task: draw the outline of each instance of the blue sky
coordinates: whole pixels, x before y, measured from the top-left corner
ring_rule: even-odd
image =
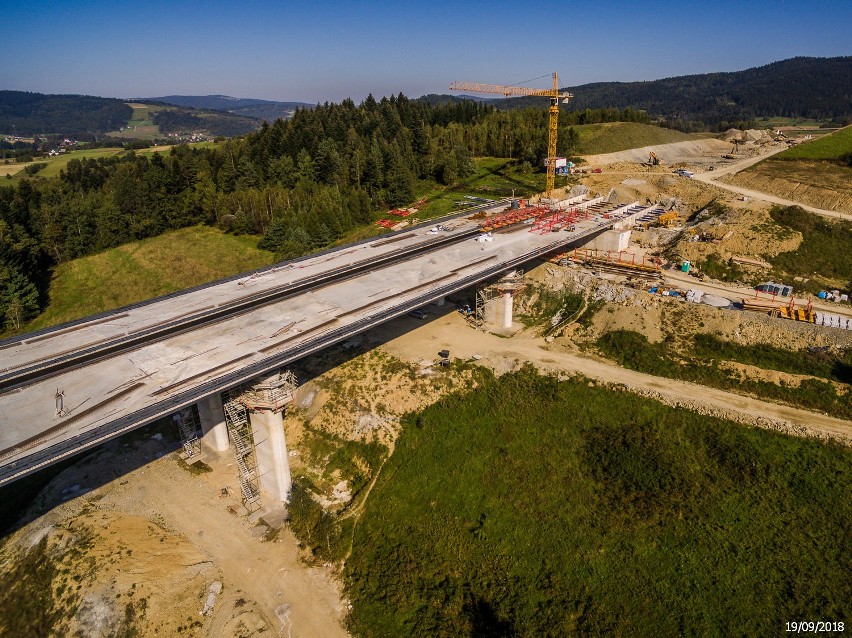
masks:
[[[0,88],[48,93],[75,93],[125,98],[180,94],[225,94],[240,97],[317,102],[403,93],[413,97],[432,92],[446,93],[451,80],[514,84],[558,70],[562,86],[592,82],[646,80],[696,73],[739,70],[797,56],[852,56],[852,0],[774,1],[614,1],[603,0],[531,2],[477,0],[387,3],[355,0],[315,2],[239,0],[223,1],[139,0],[135,2],[0,0],[0,24],[3,33],[0,57]]]

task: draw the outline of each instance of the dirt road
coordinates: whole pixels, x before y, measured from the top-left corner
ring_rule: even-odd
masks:
[[[521,362],[528,362],[545,371],[557,373],[580,373],[603,382],[621,385],[628,390],[657,398],[670,405],[687,408],[757,426],[780,430],[793,434],[828,437],[852,443],[852,422],[686,382],[653,376],[625,369],[611,363],[569,352],[568,344],[556,342],[547,345],[542,339],[521,334],[509,339],[473,330],[458,313],[449,313],[387,343],[385,347],[394,355],[412,361],[434,358],[436,352],[443,348],[449,349],[453,357],[468,359],[478,355],[480,364],[486,365],[501,373],[511,370]]]
[[[786,147],[779,147],[761,155],[740,160],[710,172],[697,173],[693,175],[692,179],[724,189],[754,199],[785,206],[798,206],[809,212],[826,217],[845,219],[852,219],[852,215],[845,213],[813,207],[796,201],[783,198],[719,181],[718,177],[739,172],[773,155],[786,149]]]

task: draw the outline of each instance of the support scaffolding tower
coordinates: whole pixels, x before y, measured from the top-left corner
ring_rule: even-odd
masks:
[[[295,374],[288,370],[282,370],[256,383],[250,383],[233,389],[225,393],[223,404],[227,428],[234,447],[235,458],[238,466],[240,487],[244,505],[250,513],[260,508],[260,476],[255,446],[263,441],[255,441],[248,411],[257,412],[270,411],[275,412],[282,411],[287,404],[292,403],[298,383]]]
[[[192,463],[200,459],[200,444],[198,435],[199,425],[197,414],[193,406],[184,409],[172,416],[173,420],[177,423],[185,455],[185,459],[188,463]]]
[[[254,450],[254,444],[252,432],[245,406],[240,401],[241,392],[239,388],[225,394],[227,399],[223,404],[225,415],[225,419],[231,440],[234,445],[234,452],[239,472],[239,479],[243,503],[249,512],[259,509],[260,503],[259,478]]]

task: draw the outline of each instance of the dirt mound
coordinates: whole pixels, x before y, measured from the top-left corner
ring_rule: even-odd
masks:
[[[612,153],[586,156],[584,158],[589,165],[611,165],[617,162],[627,162],[642,163],[647,162],[650,153],[654,152],[659,159],[669,164],[693,160],[718,158],[719,154],[727,152],[730,148],[729,144],[723,140],[713,139],[704,139],[649,146]]]

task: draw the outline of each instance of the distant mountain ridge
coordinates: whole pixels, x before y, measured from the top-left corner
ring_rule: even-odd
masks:
[[[132,115],[133,111],[123,100],[91,96],[73,95],[55,95],[18,91],[0,90],[0,133],[27,136],[35,134],[56,134],[69,135],[83,139],[96,136],[112,130],[116,130],[125,125]]]
[[[699,120],[709,125],[749,120],[761,117],[801,117],[819,119],[852,118],[852,56],[827,58],[797,57],[741,71],[681,76],[650,81],[630,82],[600,82],[564,88],[575,96],[565,108],[570,111],[604,108],[632,108],[646,111],[651,115],[673,120]],[[491,104],[502,109],[540,105],[546,98],[519,97],[494,100]]]
[[[298,108],[313,108],[313,104],[301,102],[282,102],[249,98],[239,98],[223,95],[194,96],[188,95],[170,95],[161,97],[139,98],[143,102],[157,102],[190,108],[204,109],[222,111],[255,119],[273,122],[277,119],[289,119]]]
[[[0,91],[0,133],[8,135],[27,136],[42,134],[68,136],[83,141],[96,140],[109,133],[124,131],[114,137],[129,138],[136,137],[127,127],[134,114],[134,109],[124,100],[91,96],[43,94],[17,91]],[[204,132],[210,135],[232,137],[252,132],[261,126],[258,119],[219,110],[184,107],[162,103],[160,109],[151,109],[152,120],[162,134],[185,131]]]

